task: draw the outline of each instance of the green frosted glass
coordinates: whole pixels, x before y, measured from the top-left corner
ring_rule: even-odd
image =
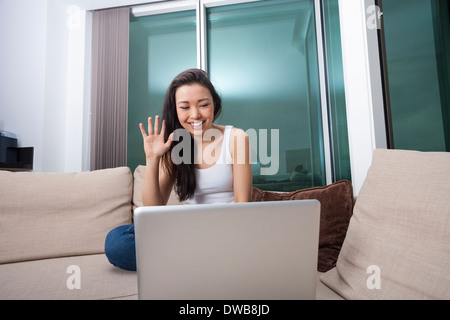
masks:
[[[323,0],[323,28],[327,79],[329,116],[331,135],[334,181],[338,181],[344,179],[351,181],[351,177],[349,145],[347,126],[345,94],[345,88],[343,72],[342,52],[340,31],[339,10],[339,0]]]
[[[383,13],[388,78],[389,83],[392,135],[393,147],[397,149],[407,149],[425,151],[450,151],[449,130],[449,70],[448,66],[449,56],[449,13],[447,0],[442,1],[428,0],[383,0]],[[438,11],[443,15],[437,16]]]
[[[130,19],[129,79],[128,121],[127,165],[133,171],[140,164],[145,164],[145,156],[142,145],[142,137],[138,125],[141,121],[145,125],[149,116],[161,115],[164,97],[169,84],[175,76],[186,69],[196,67],[197,61],[196,36],[196,14],[195,10],[147,16]]]
[[[252,148],[256,158],[253,165],[253,178],[254,186],[265,190],[286,191],[324,185],[325,181],[322,128],[322,119],[320,101],[314,5],[312,0],[290,1],[265,1],[211,8],[207,10],[208,30],[208,70],[223,99],[223,112],[217,123],[234,125],[246,131],[254,129],[257,134],[257,141],[253,140]],[[269,174],[261,174],[261,167],[266,168],[274,165],[260,157],[265,156],[260,147],[261,141],[268,144],[267,156],[278,157],[279,164],[277,172]],[[278,130],[279,138],[279,153],[273,145],[275,134],[273,130]],[[267,136],[259,134],[264,129]]]

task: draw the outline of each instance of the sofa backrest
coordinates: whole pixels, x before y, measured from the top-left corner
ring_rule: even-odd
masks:
[[[0,263],[5,263],[55,257],[102,253],[104,249],[104,242],[108,231],[120,225],[131,223],[132,219],[132,201],[133,183],[131,171],[126,167],[77,173],[49,173],[27,172],[12,172],[0,171]]]

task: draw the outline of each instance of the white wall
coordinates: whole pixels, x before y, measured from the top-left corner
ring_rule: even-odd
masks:
[[[83,61],[73,55],[84,57],[84,46],[80,48],[69,47],[75,34],[67,26],[66,4],[57,0],[1,0],[0,5],[0,42],[2,46],[0,53],[0,68],[2,75],[0,79],[0,130],[10,131],[17,135],[19,146],[34,146],[34,171],[78,171],[82,170],[80,154],[81,145],[72,138],[82,136],[83,120],[83,109],[79,99],[83,100],[83,92],[78,91],[79,97],[72,95],[83,82],[78,81],[84,69]]]
[[[64,120],[66,115],[66,107],[67,79],[68,51],[67,41],[68,37],[68,31],[65,25],[64,7],[52,0],[47,0],[46,43],[45,76],[44,99],[43,122],[43,138],[42,145],[37,147],[42,150],[42,163],[41,168],[35,167],[35,171],[65,171],[65,136],[66,128]]]
[[[47,19],[47,0],[42,0],[1,0],[0,6],[0,130],[10,131],[17,135],[19,146],[26,147],[31,146],[35,147],[34,165],[38,170],[42,168],[44,120],[46,47],[47,35],[46,31]]]
[[[89,170],[90,84],[90,14],[87,10],[159,1],[113,0],[0,0],[0,130],[12,132],[17,135],[19,146],[25,147],[34,146],[34,171],[45,171],[68,172]],[[75,9],[80,9],[78,16]]]

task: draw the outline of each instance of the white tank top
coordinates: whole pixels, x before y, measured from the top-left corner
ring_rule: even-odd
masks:
[[[230,137],[232,126],[226,126],[223,139],[220,158],[217,163],[211,167],[204,169],[195,169],[196,181],[196,189],[194,195],[184,203],[186,204],[198,204],[221,203],[229,203],[234,202],[233,177],[232,164],[233,163],[229,147]]]

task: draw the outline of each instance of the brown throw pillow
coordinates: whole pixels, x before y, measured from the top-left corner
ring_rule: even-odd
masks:
[[[289,192],[280,192],[264,191],[254,187],[252,189],[252,202],[265,201],[281,201],[294,200],[317,199],[321,204],[320,231],[319,240],[318,271],[325,272],[335,267],[347,230],[352,213],[354,203],[353,190],[351,182],[347,180],[342,180],[326,186],[305,189]]]

